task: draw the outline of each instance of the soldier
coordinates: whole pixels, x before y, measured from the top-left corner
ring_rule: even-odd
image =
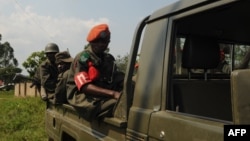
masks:
[[[231,71],[231,69],[228,63],[225,59],[225,54],[223,50],[220,50],[220,61],[216,69],[220,72],[229,74]]]
[[[231,65],[229,65],[229,64],[225,59],[225,54],[224,50],[221,50],[220,53],[220,62],[217,68],[218,71],[219,69],[219,72],[230,74],[231,72]],[[236,70],[239,69],[244,69],[248,68],[248,66],[250,59],[250,51],[249,49],[246,53],[246,54],[241,61],[239,65],[236,65],[234,69]]]
[[[55,55],[56,61],[57,66],[59,74],[57,79],[56,90],[55,88],[54,104],[60,104],[67,103],[66,94],[66,83],[68,75],[68,71],[70,67],[71,63],[73,60],[73,59],[67,51],[62,51],[64,52],[60,52]]]
[[[48,43],[45,48],[45,53],[47,58],[44,62],[43,61],[39,67],[41,82],[41,94],[42,100],[46,101],[49,99],[53,99],[56,86],[57,79],[58,73],[57,67],[55,61],[55,54],[59,52],[59,48],[57,44],[53,43]]]
[[[73,61],[71,66],[67,83],[67,96],[68,102],[76,108],[83,117],[89,120],[96,118],[101,119],[106,116],[112,116],[113,108],[121,94],[120,92],[122,88],[124,74],[117,71],[114,57],[110,54],[106,52],[108,45],[110,41],[110,33],[109,28],[107,24],[101,24],[92,28],[89,33],[87,37],[88,44],[86,45],[84,50],[77,54]]]

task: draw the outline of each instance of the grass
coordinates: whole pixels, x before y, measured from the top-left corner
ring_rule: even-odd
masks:
[[[0,91],[0,141],[43,141],[47,140],[47,136],[45,130],[45,106],[46,108],[45,102],[44,102],[38,97],[29,97],[23,98],[14,96],[14,92],[13,90],[11,91]]]

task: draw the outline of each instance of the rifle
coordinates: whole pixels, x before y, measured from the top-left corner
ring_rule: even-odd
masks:
[[[22,74],[18,73],[16,73],[13,79],[14,82],[17,83],[23,81],[24,80],[28,81],[26,80],[32,81],[32,85],[31,83],[30,88],[33,88],[31,87],[36,86],[38,88],[42,87],[41,86],[41,84],[38,78],[31,78]]]

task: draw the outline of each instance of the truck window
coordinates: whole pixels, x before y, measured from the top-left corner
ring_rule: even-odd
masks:
[[[227,65],[228,65],[229,69],[227,70],[223,70],[223,67],[218,64],[218,67],[215,69],[210,69],[206,72],[215,73],[229,74],[232,71],[236,69],[245,69],[250,68],[250,63],[249,59],[246,59],[247,62],[244,66],[241,66],[244,61],[244,57],[248,58],[247,57],[250,47],[249,45],[237,44],[233,44],[219,43],[220,51],[220,55],[221,59],[224,58],[222,61],[224,60]],[[182,62],[181,63],[182,57],[182,53],[185,40],[185,38],[177,38],[176,40],[174,52],[174,58],[173,71],[174,75],[179,76],[183,75],[187,75],[187,69],[186,69],[181,66]],[[198,73],[202,73],[202,70],[198,71],[199,70],[191,70],[194,72]]]
[[[247,40],[247,35],[244,31],[248,29],[249,25],[240,26],[239,21],[244,21],[249,18],[245,15],[239,14],[246,8],[243,3],[235,3],[235,5],[228,5],[224,7],[223,6],[211,9],[203,7],[200,11],[190,11],[171,18],[173,33],[171,34],[173,43],[170,44],[169,73],[171,77],[168,77],[169,86],[168,84],[167,109],[175,112],[192,116],[196,116],[209,119],[218,120],[232,121],[231,87],[230,82],[230,75],[232,71],[239,69],[249,69],[250,51],[249,40]],[[231,17],[225,18],[221,18],[222,15],[226,15],[229,13],[237,13],[242,16],[235,21]]]
[[[242,68],[237,68],[243,63],[244,57],[248,55],[248,53],[250,46],[248,45],[236,44],[221,42],[217,39],[215,44],[211,43],[216,40],[210,41],[210,37],[194,36],[195,40],[189,41],[189,37],[185,37],[177,38],[175,44],[174,50],[172,72],[173,76],[171,81],[172,85],[172,89],[173,102],[169,108],[174,111],[188,114],[193,115],[222,120],[232,121],[231,99],[230,84],[230,74],[232,70],[239,69],[245,69],[249,68],[249,62],[247,62],[246,66]],[[217,46],[218,49],[210,49],[212,45]],[[190,44],[184,42],[191,42]],[[200,47],[193,47],[197,45]],[[185,51],[188,52],[185,55]],[[192,48],[190,49],[185,49],[186,48]],[[204,58],[203,56],[207,56]],[[225,68],[223,67],[228,66]]]

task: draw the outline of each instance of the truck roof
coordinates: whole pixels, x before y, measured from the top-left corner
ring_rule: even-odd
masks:
[[[197,5],[210,3],[215,1],[209,0],[210,1],[206,0],[180,0],[172,4],[168,5],[167,5],[164,7],[155,11],[150,17],[149,21],[157,19],[157,18],[165,16],[174,14],[174,13],[182,11],[186,9],[189,9],[191,7],[196,7]]]
[[[152,13],[149,18],[148,23],[155,21],[164,17],[174,16],[178,14],[182,14],[186,12],[191,12],[195,13],[191,16],[182,16],[182,19],[175,18],[175,20],[179,22],[180,28],[181,29],[178,33],[178,35],[186,35],[190,33],[199,35],[214,36],[221,40],[230,41],[236,41],[245,44],[249,44],[250,42],[249,38],[250,34],[250,15],[247,13],[250,13],[250,9],[248,6],[250,1],[241,1],[229,0],[225,1],[211,0],[182,0],[174,3],[170,5],[164,7]],[[197,9],[199,14],[195,14]],[[236,34],[239,33],[243,33],[243,32],[247,34]],[[205,11],[210,10],[209,13]],[[242,24],[240,27],[238,23]],[[184,26],[188,24],[189,26]],[[206,27],[204,30],[204,26]],[[196,28],[189,28],[194,27]]]

